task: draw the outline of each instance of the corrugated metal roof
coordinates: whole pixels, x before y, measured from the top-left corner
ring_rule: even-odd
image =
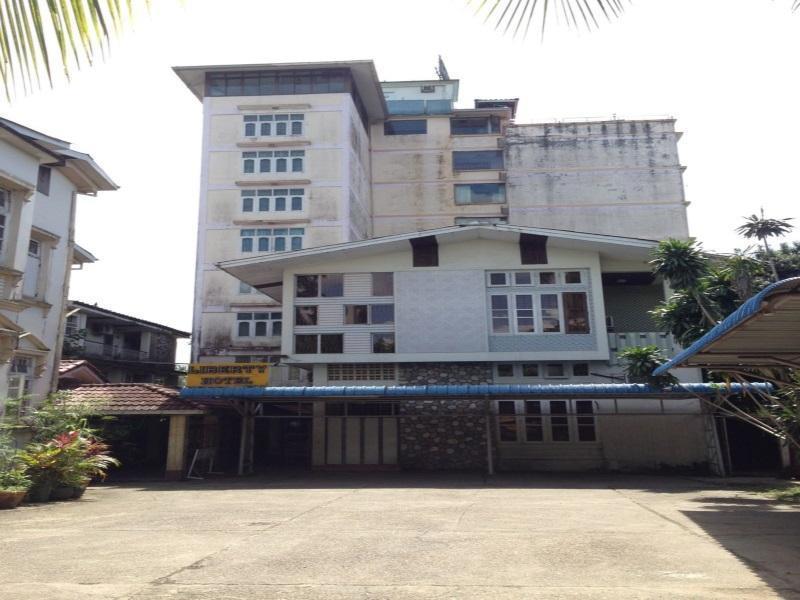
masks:
[[[516,395],[525,396],[613,397],[630,396],[688,397],[693,394],[712,395],[726,389],[726,385],[707,383],[687,383],[664,389],[655,388],[644,384],[584,384],[538,385],[527,384],[511,385],[492,384],[480,385],[375,386],[325,386],[303,387],[244,387],[222,388],[183,388],[180,396],[184,398],[232,397],[239,398],[314,398],[337,397],[385,397],[389,398],[418,397],[477,397],[490,396],[499,397]],[[733,393],[741,391],[741,384],[732,384],[730,388]],[[767,384],[752,384],[756,387],[763,387]]]
[[[686,349],[669,361],[655,370],[653,375],[660,375],[683,364],[691,357],[703,351],[719,340],[726,334],[738,327],[761,312],[763,303],[767,298],[780,292],[784,292],[794,289],[800,289],[800,277],[794,277],[777,282],[770,285],[744,303],[734,312]],[[776,329],[774,333],[778,339],[783,339],[782,333],[788,335],[788,331]],[[800,353],[800,341],[795,351]],[[745,352],[748,348],[742,348]]]

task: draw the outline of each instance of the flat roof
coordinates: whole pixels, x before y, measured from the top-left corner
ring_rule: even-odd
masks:
[[[353,60],[351,61],[339,61],[280,63],[185,66],[172,67],[174,71],[195,96],[202,101],[205,95],[205,84],[206,74],[212,72],[218,73],[232,71],[277,71],[323,69],[348,69],[351,73],[359,96],[363,103],[370,121],[385,119],[388,113],[375,66],[373,60]]]

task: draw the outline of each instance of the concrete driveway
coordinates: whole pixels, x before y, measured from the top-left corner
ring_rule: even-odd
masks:
[[[774,503],[718,481],[683,478],[519,475],[497,477],[487,482],[478,475],[334,474],[200,482],[109,485],[90,489],[83,500],[35,506],[0,513],[0,597],[4,600],[95,598],[222,599],[281,598],[327,599],[596,598],[743,598],[800,597],[800,509]]]

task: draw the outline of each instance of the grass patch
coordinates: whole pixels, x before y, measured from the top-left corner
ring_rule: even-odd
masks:
[[[778,501],[785,502],[800,503],[800,485],[792,485],[792,486],[781,488],[773,488],[765,491],[764,493],[771,498]]]

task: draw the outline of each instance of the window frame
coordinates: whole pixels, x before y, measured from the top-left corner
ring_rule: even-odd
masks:
[[[392,119],[384,121],[384,136],[394,136],[417,135],[427,135],[428,132],[427,127],[427,119]],[[398,131],[394,129],[397,124],[402,124],[407,125],[412,123],[418,125],[422,123],[421,131]]]
[[[234,329],[234,339],[257,339],[275,337],[281,337],[283,329],[282,326],[283,320],[282,311],[268,310],[261,310],[257,311],[247,311],[235,312]],[[242,334],[242,325],[247,323],[247,334]],[[264,334],[257,333],[263,324]],[[266,317],[258,317],[258,315],[269,315]],[[250,318],[241,318],[248,315]]]
[[[501,171],[505,170],[504,156],[502,150],[488,149],[490,150],[456,150],[452,151],[452,168],[453,172],[479,171]],[[479,161],[477,155],[487,158],[486,162]],[[467,155],[473,155],[471,158],[467,159]],[[488,155],[492,155],[491,159]]]
[[[502,444],[596,444],[600,442],[597,418],[600,413],[595,405],[596,399],[582,399],[554,400],[534,398],[517,399],[499,398],[493,402],[493,414],[495,418],[495,429],[498,442]],[[532,426],[541,430],[540,439],[530,439],[528,433]],[[567,432],[567,439],[556,439],[556,430]],[[514,431],[513,439],[508,439],[508,431]],[[564,405],[564,413],[557,405]]]

